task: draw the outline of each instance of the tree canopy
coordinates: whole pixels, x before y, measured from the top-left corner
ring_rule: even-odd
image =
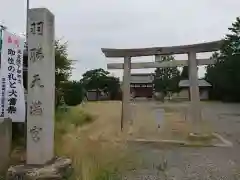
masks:
[[[206,70],[206,80],[212,84],[212,92],[213,98],[230,101],[240,101],[240,70],[239,72],[240,66],[240,19],[239,16],[229,29],[229,33],[225,36],[223,44],[219,52],[213,54],[212,58],[216,59],[216,63],[213,65],[209,65]]]
[[[59,87],[60,83],[60,82],[67,81],[69,78],[71,74],[72,67],[72,63],[73,61],[68,58],[67,47],[67,42],[61,43],[61,41],[60,40],[56,40],[55,43],[55,78],[56,84],[55,84],[57,88]]]
[[[111,97],[111,99],[114,99],[117,95],[119,91],[120,87],[120,83],[119,78],[117,78],[113,76],[111,76],[109,72],[101,68],[97,69],[89,70],[82,75],[83,77],[81,80],[81,82],[86,90],[96,90],[98,96],[98,93],[102,91],[106,93],[109,93]]]
[[[67,82],[71,74],[72,66],[72,59],[71,61],[68,57],[67,48],[67,42],[62,43],[60,40],[56,40],[55,43],[55,87],[56,95],[55,99],[56,103],[56,106],[58,106],[61,97],[64,96],[65,96],[63,90],[63,84]]]
[[[107,71],[106,71],[101,68],[97,69],[90,70],[86,72],[82,75],[84,77],[81,80],[81,81],[86,89],[87,90],[100,90],[98,91],[105,89],[106,87],[105,81],[107,77],[110,73]]]
[[[153,80],[154,87],[156,92],[162,92],[165,94],[168,92],[176,92],[179,90],[178,85],[180,78],[180,71],[176,68],[178,67],[165,67],[163,68],[158,68],[155,70],[154,81]],[[162,61],[170,61],[174,60],[174,57],[172,56],[163,56],[162,59]]]
[[[80,81],[64,81],[66,82],[62,82],[61,87],[61,91],[62,89],[64,99],[66,104],[72,106],[77,105],[81,103],[85,95],[84,89]]]

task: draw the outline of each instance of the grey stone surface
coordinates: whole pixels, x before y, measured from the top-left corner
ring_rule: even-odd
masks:
[[[143,164],[133,172],[128,172],[127,179],[136,180],[172,179],[179,180],[239,180],[240,178],[240,122],[240,104],[209,103],[202,103],[203,108],[203,118],[211,122],[214,126],[214,131],[220,134],[225,138],[233,143],[233,147],[205,147],[201,148],[185,147],[159,147],[148,145],[139,145],[133,144],[128,147],[134,150],[142,160]],[[165,171],[161,171],[158,167],[163,164],[164,160],[168,162]]]
[[[55,180],[65,179],[69,176],[71,175],[72,171],[71,163],[72,163],[71,159],[60,157],[58,158],[57,158],[45,165],[38,166],[28,165],[22,165],[12,166],[8,169],[7,176],[7,180]]]

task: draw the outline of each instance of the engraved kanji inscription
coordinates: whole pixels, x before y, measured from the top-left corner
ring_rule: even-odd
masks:
[[[30,87],[32,88],[36,86],[37,85],[42,88],[45,86],[42,84],[41,85],[41,80],[39,74],[35,74],[33,77],[33,79],[31,83],[31,86]]]
[[[29,133],[30,131],[31,136],[33,141],[37,143],[37,141],[38,143],[41,138],[40,137],[40,133],[42,130],[42,128],[35,126],[34,126],[30,129]]]
[[[43,28],[44,22],[40,21],[36,22],[32,22],[30,25],[30,32],[34,35],[43,35]]]
[[[44,57],[42,50],[42,47],[37,47],[39,48],[34,48],[30,49],[30,61],[32,62],[36,62],[38,60],[42,60]]]
[[[42,102],[38,100],[35,100],[35,102],[34,100],[30,106],[30,114],[33,115],[42,115],[43,111]]]

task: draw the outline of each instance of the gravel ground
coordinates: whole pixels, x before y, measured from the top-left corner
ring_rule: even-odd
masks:
[[[194,148],[190,147],[186,148],[182,147],[168,148],[158,148],[148,145],[130,145],[130,148],[135,150],[143,162],[142,167],[130,172],[127,176],[127,179],[136,180],[172,179],[181,180],[216,180],[235,180],[240,179],[240,108],[240,104],[232,104],[214,103],[211,102],[207,103],[203,103],[203,117],[214,123],[215,132],[217,132],[225,138],[233,143],[233,147],[218,148],[220,147]]]

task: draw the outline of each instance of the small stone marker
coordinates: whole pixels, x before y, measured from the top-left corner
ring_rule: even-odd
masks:
[[[64,95],[62,95],[60,99],[60,108],[63,112],[67,112],[67,106],[65,102]]]
[[[155,113],[156,121],[159,129],[163,124],[164,122],[164,118],[165,110],[163,109],[155,109]]]
[[[28,110],[27,119],[27,164],[44,164],[49,161],[53,159],[54,155],[54,117],[55,109],[54,111],[55,103],[55,68],[54,31],[54,15],[48,10],[44,8],[38,8],[29,10],[28,31],[28,87],[27,106]]]

